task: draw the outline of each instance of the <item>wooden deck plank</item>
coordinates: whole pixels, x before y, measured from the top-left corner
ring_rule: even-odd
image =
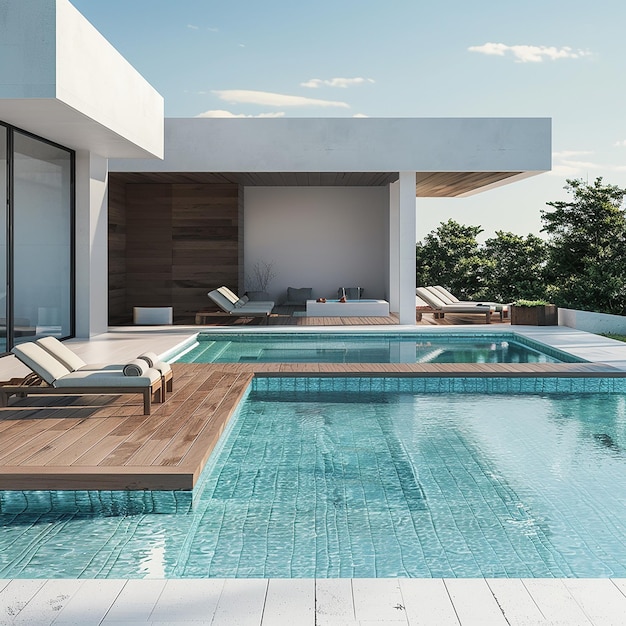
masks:
[[[222,392],[218,391],[209,395],[185,426],[184,436],[173,439],[154,462],[163,465],[179,465],[184,460],[185,464],[191,466],[204,465],[208,457],[206,453],[208,449],[212,450],[234,411],[239,401],[252,379],[252,375],[238,375],[230,384],[227,390],[221,387]],[[217,439],[213,434],[217,432]]]
[[[101,418],[97,418],[85,419],[68,429],[66,426],[59,436],[45,446],[36,451],[26,462],[30,465],[45,465],[50,462],[57,463],[59,459],[63,460],[66,451],[73,446],[84,447],[83,439],[90,436],[93,430],[99,427],[105,432],[114,427],[111,417]],[[91,435],[91,438],[98,442],[97,436]],[[122,420],[125,418],[116,418]]]
[[[172,438],[178,436],[182,437],[184,433],[183,427],[204,400],[209,386],[212,388],[220,383],[224,376],[221,372],[212,372],[205,382],[206,386],[204,390],[200,388],[167,419],[152,435],[125,465],[147,465],[155,463]]]
[[[232,386],[229,394],[217,408],[212,418],[205,426],[196,439],[189,448],[188,452],[182,461],[185,465],[203,467],[206,463],[212,451],[227,425],[244,393],[252,380],[252,376],[240,377],[236,384]]]
[[[188,411],[192,410],[194,404],[201,401],[200,387],[206,379],[207,373],[197,368],[188,368],[195,373],[191,376],[181,376],[182,382],[178,382],[179,377],[177,373],[177,386],[174,393],[168,397],[168,400],[159,411],[155,412],[146,420],[139,425],[118,448],[102,460],[100,464],[105,466],[124,465],[135,466],[148,464],[148,459],[154,455],[150,452],[154,447],[163,445],[162,436],[159,435],[160,431],[174,415],[179,414],[181,410]],[[175,366],[176,373],[182,368]]]

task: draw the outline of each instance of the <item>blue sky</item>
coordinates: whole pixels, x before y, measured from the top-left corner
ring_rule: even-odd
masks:
[[[565,178],[596,179],[626,187],[626,82],[624,78],[626,55],[626,3],[621,0],[601,0],[592,4],[575,0],[480,1],[454,0],[445,2],[340,0],[305,3],[282,0],[71,0],[75,6],[164,97],[167,117],[210,115],[309,117],[551,117],[553,126],[553,172],[466,199],[418,199],[418,239],[449,217],[465,224],[482,225],[488,237],[499,229],[524,234],[541,230],[540,212],[550,200],[566,199]]]

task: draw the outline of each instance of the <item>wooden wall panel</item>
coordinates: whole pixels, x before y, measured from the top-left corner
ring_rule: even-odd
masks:
[[[125,323],[129,320],[126,308],[126,199],[125,194],[127,185],[114,179],[110,179],[108,187],[108,256],[109,278],[108,288],[109,294],[108,308],[109,323],[114,325]]]
[[[115,186],[123,188],[123,194],[117,188],[114,207],[110,193],[110,229],[124,221],[125,229],[124,241],[118,236],[110,237],[109,290],[110,302],[110,324],[131,322],[133,306],[174,306],[174,322],[185,323],[192,322],[197,311],[211,307],[207,291],[224,284],[236,289],[239,283],[241,250],[239,245],[240,235],[239,215],[241,211],[238,184],[174,183],[144,183],[136,179],[131,183],[121,179]]]
[[[176,314],[182,320],[193,320],[197,311],[210,307],[207,291],[224,284],[236,287],[238,283],[238,186],[233,184],[214,185],[198,184],[173,184],[172,188],[173,206],[172,234],[173,238],[173,279],[172,300]]]

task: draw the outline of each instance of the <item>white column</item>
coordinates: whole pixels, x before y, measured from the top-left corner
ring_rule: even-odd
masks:
[[[399,195],[399,181],[389,184],[389,273],[387,289],[390,305],[390,311],[399,312],[399,304],[400,300],[399,289],[399,222],[400,218]]]
[[[398,311],[400,324],[407,324],[414,325],[416,321],[415,300],[416,279],[415,275],[416,253],[416,199],[415,190],[416,172],[400,172],[398,183],[398,202],[399,210],[398,231],[398,283],[399,301]]]
[[[108,197],[107,191],[108,171],[108,159],[85,151],[78,151],[76,158],[76,336],[85,338],[106,332],[108,328]]]

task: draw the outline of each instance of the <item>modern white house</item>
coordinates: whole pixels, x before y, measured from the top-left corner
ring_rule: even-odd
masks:
[[[163,119],[163,99],[67,0],[0,0],[0,209],[5,227],[0,233],[0,282],[6,285],[0,304],[0,324],[7,326],[0,353],[32,334],[87,337],[105,332],[109,325],[130,322],[133,306],[173,306],[175,321],[190,321],[194,313],[210,306],[206,291],[225,284],[239,294],[251,288],[254,264],[271,264],[275,276],[267,291],[279,300],[289,287],[311,287],[315,296],[333,296],[341,286],[362,286],[365,297],[387,300],[403,325],[415,323],[415,233],[422,197],[463,197],[544,172],[551,168],[551,121],[545,118],[411,119],[344,118],[293,119]]]

